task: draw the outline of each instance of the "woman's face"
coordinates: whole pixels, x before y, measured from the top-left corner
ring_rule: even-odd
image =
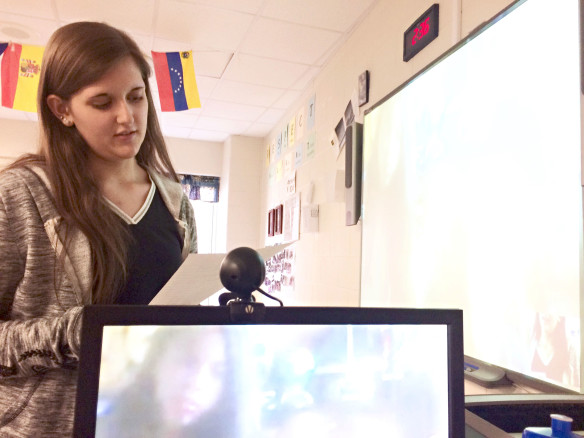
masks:
[[[206,412],[216,405],[222,393],[224,386],[226,360],[225,341],[220,334],[210,333],[165,349],[161,354],[161,359],[157,371],[155,390],[157,398],[160,403],[164,420],[168,425],[183,426],[196,421]]]
[[[550,334],[555,330],[560,320],[559,316],[546,313],[540,313],[539,316],[542,332]]]
[[[94,83],[81,89],[72,96],[67,105],[68,113],[67,117],[74,125],[80,134],[89,146],[91,152],[90,160],[102,160],[110,162],[132,159],[137,155],[145,136],[147,123],[148,103],[145,90],[145,84],[138,67],[134,60],[128,56],[117,63],[101,78]]]

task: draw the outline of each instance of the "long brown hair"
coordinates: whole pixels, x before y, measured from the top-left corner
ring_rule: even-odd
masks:
[[[126,278],[128,234],[125,226],[118,217],[106,204],[88,167],[88,145],[75,128],[64,126],[51,111],[47,103],[47,96],[54,94],[66,101],[82,88],[95,83],[111,68],[123,59],[129,56],[134,60],[140,71],[144,82],[148,103],[147,126],[145,138],[136,157],[138,164],[145,168],[153,169],[177,181],[179,181],[171,163],[156,115],[148,79],[152,70],[136,43],[124,32],[106,24],[97,22],[76,22],[61,27],[52,35],[45,49],[37,99],[41,134],[40,150],[38,154],[19,161],[16,166],[39,161],[44,164],[54,192],[57,210],[63,219],[62,224],[66,248],[71,233],[67,232],[68,227],[78,227],[90,241],[93,270],[91,303],[111,303],[124,286]]]

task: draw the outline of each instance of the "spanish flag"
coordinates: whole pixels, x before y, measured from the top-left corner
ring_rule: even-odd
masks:
[[[2,106],[19,110],[30,112],[36,112],[37,108],[36,101],[39,82],[42,59],[44,51],[44,47],[40,46],[24,45],[13,43],[8,43],[3,53],[0,70],[1,78],[2,100]]]
[[[152,51],[154,69],[160,97],[161,109],[166,112],[187,110],[193,108],[200,108],[201,106],[196,81],[192,51],[176,52],[156,52]]]

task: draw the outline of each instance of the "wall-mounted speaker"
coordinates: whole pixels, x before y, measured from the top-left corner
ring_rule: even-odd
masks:
[[[359,221],[361,210],[362,163],[363,124],[354,122],[347,127],[345,135],[345,193],[346,215],[346,225],[355,225]]]

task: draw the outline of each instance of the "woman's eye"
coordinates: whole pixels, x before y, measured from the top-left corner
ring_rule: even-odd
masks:
[[[136,96],[131,96],[129,100],[133,102],[138,102],[142,100],[143,100],[144,96],[142,95],[138,95]]]
[[[93,107],[97,109],[104,110],[108,108],[110,103],[108,102],[104,102],[106,103],[93,103]]]

